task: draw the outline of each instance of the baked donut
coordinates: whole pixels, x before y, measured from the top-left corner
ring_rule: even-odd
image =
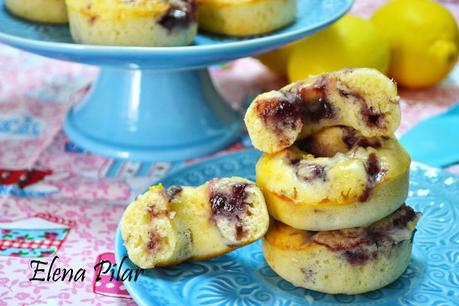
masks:
[[[409,264],[415,228],[420,215],[407,206],[403,206],[391,215],[367,227],[318,232],[298,230],[278,222],[271,225],[263,240],[263,253],[268,264],[278,275],[296,286],[331,294],[358,294],[378,289],[383,287],[397,279],[405,270]]]
[[[269,218],[262,193],[253,182],[237,177],[214,179],[198,187],[183,187],[175,186],[165,189],[162,185],[151,187],[149,191],[139,197],[131,204],[127,208],[121,220],[121,232],[130,260],[141,268],[151,268],[176,264],[190,259],[203,260],[224,254],[261,238],[268,229]]]
[[[355,227],[366,226],[392,213],[404,203],[408,192],[410,158],[394,137],[380,137],[366,138],[352,128],[344,127],[332,127],[323,130],[299,142],[295,145],[277,153],[263,155],[258,162],[256,168],[256,180],[265,197],[269,212],[275,219],[298,229],[318,231]]]
[[[264,34],[283,27],[293,22],[296,16],[297,6],[297,0],[197,0],[198,4],[199,29],[204,31],[231,36],[248,36]]]
[[[188,45],[194,40],[197,31],[196,10],[195,0],[73,0],[66,0],[68,9],[70,29],[73,40],[78,43],[98,45],[143,46],[169,46]]]
[[[7,9],[13,14],[21,18],[32,21],[55,24],[67,23],[68,20],[67,15],[67,11],[65,3],[65,0],[5,0],[4,3]]]
[[[261,94],[250,104],[245,117],[245,122],[253,145],[261,151],[270,153],[277,152],[294,144],[296,140],[304,138],[326,127],[341,125],[351,127],[357,130],[365,137],[384,136],[391,136],[400,125],[400,110],[396,87],[393,82],[377,70],[364,68],[357,69],[347,69],[311,77],[305,80],[290,84],[278,91],[273,91]]]

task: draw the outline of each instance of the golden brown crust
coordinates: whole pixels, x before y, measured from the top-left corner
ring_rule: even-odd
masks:
[[[294,199],[287,197],[283,195],[280,195],[267,189],[263,189],[263,193],[270,195],[267,197],[273,197],[282,202],[290,209],[295,209],[295,207],[298,207],[304,205],[317,205],[317,208],[314,209],[315,211],[320,212],[320,207],[340,207],[353,204],[356,200],[345,196],[343,201],[339,203],[333,202],[328,199],[325,199],[319,202],[314,204],[307,202],[299,202],[294,200]]]
[[[204,256],[194,256],[190,258],[175,261],[171,261],[156,265],[158,266],[156,267],[164,267],[176,265],[184,262],[190,260],[200,261],[204,261],[227,254],[239,248],[243,247],[252,243],[256,242],[258,239],[248,241],[244,243],[234,247],[228,246],[228,248],[219,252],[211,253],[207,254]]]
[[[105,3],[94,1],[66,0],[67,6],[69,9],[77,11],[81,14],[91,17],[103,18],[109,17],[115,19],[123,20],[128,16],[135,17],[162,16],[170,7],[170,5],[164,2],[158,1],[146,1],[151,3],[145,6],[141,5],[137,5],[135,6],[126,4],[122,2],[116,5],[115,5],[109,1],[105,1]]]
[[[276,247],[281,249],[292,250],[304,250],[314,248],[323,248],[323,246],[316,243],[311,239],[314,233],[309,231],[299,230],[292,227],[286,225],[280,222],[273,222],[264,238],[266,242]]]
[[[307,231],[293,228],[280,222],[275,221],[271,224],[267,233],[264,238],[267,243],[280,249],[291,250],[304,250],[314,248],[327,248],[331,250],[338,251],[346,250],[374,243],[379,244],[384,240],[392,240],[391,236],[395,230],[406,230],[412,232],[421,216],[411,208],[402,204],[402,207],[390,215],[366,227],[358,227],[327,231]],[[405,237],[405,240],[410,239],[410,237]]]
[[[227,7],[245,5],[250,5],[260,3],[275,2],[280,0],[197,0],[198,5],[202,4],[214,7],[221,7],[219,8]]]
[[[295,19],[296,11],[296,0],[213,0],[202,0],[198,2],[198,20],[200,29],[208,32],[232,36],[248,36],[264,34],[280,28],[290,23]]]

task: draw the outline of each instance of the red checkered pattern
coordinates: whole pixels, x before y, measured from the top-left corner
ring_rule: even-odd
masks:
[[[75,224],[75,222],[71,220],[67,220],[63,218],[50,214],[46,213],[39,213],[34,216],[37,217],[38,217],[52,222],[67,225],[73,227]]]
[[[47,240],[35,241],[15,240],[0,240],[0,248],[19,248],[23,249],[50,248],[59,248],[62,243],[62,240]]]

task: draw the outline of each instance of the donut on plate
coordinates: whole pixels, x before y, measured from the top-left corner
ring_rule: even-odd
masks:
[[[381,288],[397,279],[405,270],[409,264],[415,228],[420,215],[407,206],[403,206],[386,218],[366,227],[353,228],[341,230],[314,232],[295,229],[279,222],[273,223],[269,229],[263,240],[263,253],[268,264],[275,272],[295,286],[332,294],[358,294]]]
[[[245,117],[245,122],[252,142],[255,147],[264,152],[273,153],[289,147],[297,140],[305,138],[326,127],[341,125],[351,127],[359,131],[364,137],[391,136],[400,124],[400,110],[396,87],[393,82],[377,70],[364,68],[358,69],[347,69],[311,77],[305,80],[290,84],[278,91],[273,91],[261,94],[250,104]]]
[[[67,15],[67,11],[65,3],[65,0],[5,0],[4,3],[7,9],[13,14],[24,19],[44,23],[59,24],[63,23],[67,23],[68,20]]]
[[[198,5],[199,27],[202,30],[213,33],[231,36],[248,36],[264,34],[283,27],[293,22],[296,16],[297,8],[297,0],[197,0]]]
[[[298,229],[318,231],[364,226],[368,225],[392,213],[404,203],[408,192],[410,158],[394,137],[385,136],[369,138],[364,137],[357,131],[347,127],[330,127],[302,140],[293,146],[276,153],[263,155],[258,162],[256,168],[257,183],[265,197],[269,212],[275,219]]]
[[[68,9],[70,29],[73,40],[78,43],[97,45],[142,46],[177,46],[190,44],[194,39],[197,31],[196,10],[195,0],[131,0],[127,1],[119,0],[66,0]]]
[[[176,264],[190,259],[203,260],[224,254],[261,238],[268,229],[269,219],[263,195],[253,182],[242,178],[234,177],[228,178],[214,179],[198,187],[173,186],[166,190],[162,185],[151,187],[149,191],[139,197],[131,204],[127,208],[121,220],[121,232],[130,260],[141,268],[151,268]]]

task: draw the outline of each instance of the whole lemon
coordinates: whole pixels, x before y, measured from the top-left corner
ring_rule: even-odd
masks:
[[[294,45],[288,63],[288,76],[290,81],[295,81],[303,79],[311,75],[322,73],[345,68],[358,68],[365,67],[377,69],[386,74],[390,58],[389,46],[387,42],[371,21],[359,17],[347,15],[342,18],[332,25],[324,30],[302,40]]]
[[[459,31],[455,19],[449,11],[436,2],[428,0],[394,0],[383,6],[375,12],[371,19],[388,41],[391,48],[391,61],[389,71],[389,75],[395,79],[400,85],[412,88],[427,87],[435,84],[444,78],[456,63],[459,46]]]

